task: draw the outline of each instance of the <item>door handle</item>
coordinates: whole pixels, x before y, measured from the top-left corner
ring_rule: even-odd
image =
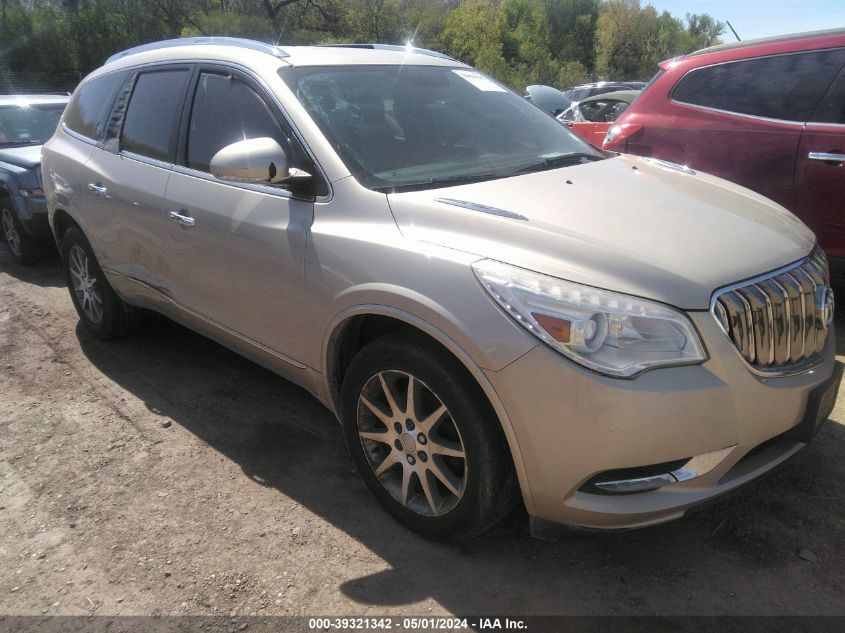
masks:
[[[812,160],[818,160],[828,162],[835,162],[840,163],[845,162],[845,154],[840,153],[820,152],[809,152],[808,158]]]
[[[188,215],[184,214],[188,212],[183,211],[181,212],[171,211],[168,215],[172,221],[176,222],[182,226],[187,227],[191,227],[195,226],[195,220]]]
[[[101,196],[106,196],[108,191],[107,187],[100,186],[90,182],[87,186],[88,190],[96,195]]]

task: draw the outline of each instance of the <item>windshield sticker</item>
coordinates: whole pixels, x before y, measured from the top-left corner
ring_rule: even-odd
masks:
[[[452,72],[464,79],[481,91],[496,92],[506,92],[506,90],[488,78],[475,71],[463,70],[453,70]]]

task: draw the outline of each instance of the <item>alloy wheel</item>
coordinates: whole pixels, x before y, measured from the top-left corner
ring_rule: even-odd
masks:
[[[467,464],[464,445],[459,431],[446,406],[422,381],[407,372],[388,370],[372,375],[359,394],[357,415],[358,433],[365,455],[376,477],[393,498],[410,511],[426,516],[440,516],[454,509],[463,497],[467,479]]]
[[[83,313],[90,322],[96,324],[103,319],[103,307],[102,300],[97,287],[97,278],[89,272],[89,259],[87,253],[79,246],[74,244],[69,250],[69,268],[73,289]]]
[[[2,228],[8,245],[13,254],[17,256],[21,256],[22,248],[21,239],[16,227],[14,217],[10,208],[4,207],[2,210]]]

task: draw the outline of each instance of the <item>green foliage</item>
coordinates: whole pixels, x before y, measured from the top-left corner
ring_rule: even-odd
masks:
[[[685,22],[665,12],[659,15],[652,6],[641,6],[639,0],[0,0],[5,9],[0,17],[0,69],[40,72],[90,72],[114,52],[145,42],[179,36],[220,35],[247,37],[286,44],[353,42],[412,43],[418,46],[439,49],[484,71],[519,90],[536,82],[565,87],[597,78],[630,79],[651,77],[659,61],[716,43],[725,26],[706,14],[687,15]]]
[[[601,4],[595,33],[595,69],[598,74],[609,77],[631,79],[647,79],[654,74],[658,62],[679,55],[687,53],[718,42],[717,38],[724,30],[725,26],[708,15],[687,15],[688,26],[666,12],[658,15],[652,6],[641,7],[639,0],[607,0]]]

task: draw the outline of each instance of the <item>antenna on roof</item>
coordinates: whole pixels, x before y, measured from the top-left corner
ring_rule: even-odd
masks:
[[[736,31],[733,27],[730,22],[726,20],[726,22],[733,34],[736,38],[737,41],[742,41],[740,37],[738,35]]]

